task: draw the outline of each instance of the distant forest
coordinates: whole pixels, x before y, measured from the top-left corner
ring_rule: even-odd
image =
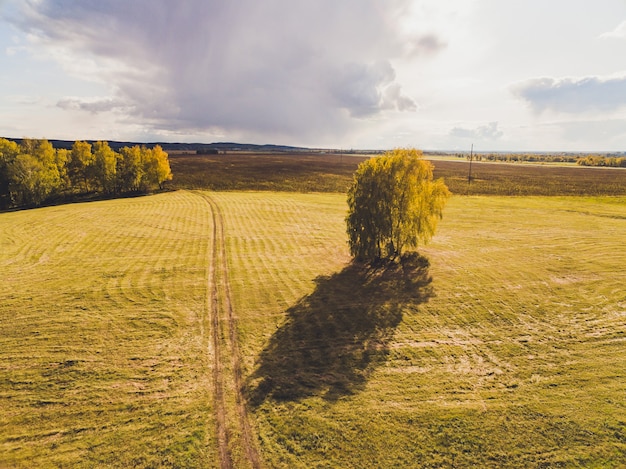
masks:
[[[266,144],[262,145],[230,142],[204,143],[179,143],[165,142],[145,143],[141,144],[136,142],[118,141],[108,141],[109,146],[114,150],[119,152],[122,147],[143,146],[150,148],[157,146],[161,147],[164,151],[169,152],[209,154],[213,153],[235,151],[266,152],[293,152],[306,151],[310,153],[311,149],[300,147],[282,145]],[[71,149],[75,141],[49,139],[50,143],[57,149]],[[92,140],[85,140],[87,143],[94,144],[98,141]],[[7,139],[19,143],[22,139]]]
[[[137,145],[120,147],[117,152],[105,140],[92,143],[81,141],[74,142],[70,148],[56,148],[47,140],[24,139],[19,142],[0,138],[0,209],[35,206],[56,201],[65,201],[97,195],[114,196],[131,193],[140,193],[162,188],[163,183],[172,178],[168,155],[158,144],[152,148]]]
[[[592,154],[584,154],[562,153],[557,154],[545,153],[477,153],[472,156],[473,161],[511,162],[566,163],[574,163],[583,166],[618,167],[626,167],[626,156],[622,156],[610,154],[606,155]],[[456,153],[456,157],[469,159],[471,155]]]

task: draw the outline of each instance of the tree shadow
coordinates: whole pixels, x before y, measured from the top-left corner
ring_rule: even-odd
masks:
[[[388,262],[373,266],[353,262],[338,273],[317,278],[315,290],[288,309],[285,323],[277,329],[258,358],[254,370],[245,384],[245,393],[250,403],[256,407],[269,398],[280,400],[295,400],[319,394],[330,401],[362,389],[372,370],[386,359],[390,341],[405,311],[412,310],[432,296],[431,278],[428,273],[429,260],[415,253],[403,257],[401,262]]]

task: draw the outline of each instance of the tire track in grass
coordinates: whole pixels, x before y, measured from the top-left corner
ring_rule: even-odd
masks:
[[[208,277],[208,297],[211,328],[211,341],[213,348],[213,375],[218,439],[220,459],[220,467],[225,469],[233,467],[233,447],[239,447],[251,468],[262,468],[260,457],[254,441],[254,436],[250,425],[243,391],[243,374],[241,364],[241,357],[237,337],[235,314],[233,310],[227,258],[223,215],[219,206],[209,195],[193,191],[203,198],[210,208],[213,221],[213,245]],[[234,397],[236,414],[233,418],[229,419],[226,401],[228,397]],[[233,376],[228,376],[224,371],[228,358],[222,355],[224,350],[230,351],[230,366]],[[228,426],[229,421],[237,426],[238,440],[233,439]],[[220,322],[226,325],[228,339],[221,338],[219,332]],[[234,396],[227,396],[223,390],[230,385],[234,390]],[[222,283],[218,282],[218,276]]]
[[[217,285],[215,267],[217,256],[217,227],[214,220],[213,226],[212,249],[210,249],[211,257],[209,261],[207,281],[207,304],[208,308],[211,333],[211,343],[213,351],[213,384],[214,400],[217,428],[218,450],[220,461],[220,468],[225,469],[232,468],[232,456],[229,449],[229,437],[226,425],[226,409],[223,388],[223,379],[222,362],[219,331],[218,287]]]

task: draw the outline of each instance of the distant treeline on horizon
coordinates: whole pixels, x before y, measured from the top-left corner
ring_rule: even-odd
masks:
[[[459,153],[453,155],[459,158],[471,159],[475,161],[514,162],[535,162],[558,163],[574,163],[583,166],[618,167],[626,167],[626,156],[618,156],[614,153],[604,155],[600,154],[585,154],[559,153],[555,154],[551,153],[493,153],[477,153],[473,154]]]
[[[320,151],[303,147],[299,147],[282,145],[266,144],[262,145],[230,142],[204,143],[152,142],[139,142],[113,141],[109,140],[108,143],[111,149],[118,152],[122,147],[142,146],[140,147],[153,148],[158,145],[165,151],[179,152],[216,153],[220,151],[251,151],[274,152],[283,152]],[[75,141],[63,140],[47,139],[56,149],[71,149]],[[5,138],[18,144],[24,139],[10,138]],[[91,144],[95,144],[98,140],[88,140],[82,140]]]

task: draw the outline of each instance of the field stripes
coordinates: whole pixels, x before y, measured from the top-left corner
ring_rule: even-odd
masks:
[[[326,242],[343,234],[340,224],[328,230],[328,218],[340,223],[343,215],[335,211],[335,196],[297,196],[290,198],[265,194],[230,194],[181,191],[152,197],[80,204],[4,214],[0,215],[0,264],[3,288],[0,299],[2,355],[0,399],[14,410],[2,415],[0,462],[28,460],[38,465],[75,465],[78,460],[121,466],[149,466],[152,461],[185,461],[185,467],[261,467],[254,421],[250,422],[242,392],[257,355],[289,304],[293,304],[319,274],[331,271],[345,259],[345,245],[338,251]],[[141,431],[143,437],[135,444],[119,445],[119,439]],[[295,258],[304,261],[296,270]],[[73,411],[60,413],[67,405]],[[257,288],[272,285],[271,291]],[[274,305],[267,315],[266,305]]]
[[[346,197],[342,194],[179,191],[146,197],[0,213],[0,467],[187,467],[191,468],[324,467],[619,467],[626,456],[626,408],[623,401],[626,324],[625,269],[626,198],[452,197],[433,242],[419,251],[430,261],[415,269],[366,269],[350,263],[345,234]]]
[[[208,247],[212,241],[212,217],[205,204],[192,194],[180,192],[141,198],[79,204],[0,214],[0,390],[0,466],[22,465],[39,467],[80,466],[137,467],[167,464],[189,467],[210,467],[218,458],[213,419],[210,364],[206,353],[209,329],[205,324]]]
[[[241,319],[240,324],[242,367],[246,374],[252,372],[257,357],[266,341],[282,323],[287,309],[298,302],[305,293],[313,288],[317,277],[333,273],[348,262],[343,222],[345,202],[339,196],[331,194],[286,194],[254,192],[228,193],[217,192],[210,195],[222,207],[226,229],[226,239],[234,310]]]
[[[453,197],[433,243],[420,251],[429,258],[433,295],[420,305],[404,305],[402,319],[383,348],[380,362],[372,361],[365,382],[350,378],[365,357],[348,352],[340,316],[367,297],[367,289],[343,290],[342,281],[349,280],[343,219],[346,209],[341,196],[211,192],[223,211],[234,301],[242,353],[250,388],[288,378],[295,356],[310,357],[293,370],[293,378],[314,375],[300,395],[284,401],[268,399],[264,393],[252,408],[265,460],[270,467],[358,466],[363,467],[477,466],[486,467],[541,467],[541,463],[583,465],[593,460],[612,468],[624,453],[620,446],[626,414],[618,398],[625,381],[619,365],[624,359],[624,266],[626,259],[620,242],[626,229],[624,199]],[[346,389],[329,398],[326,382],[347,377]],[[315,322],[315,314],[330,324]],[[586,453],[589,444],[597,449]]]

